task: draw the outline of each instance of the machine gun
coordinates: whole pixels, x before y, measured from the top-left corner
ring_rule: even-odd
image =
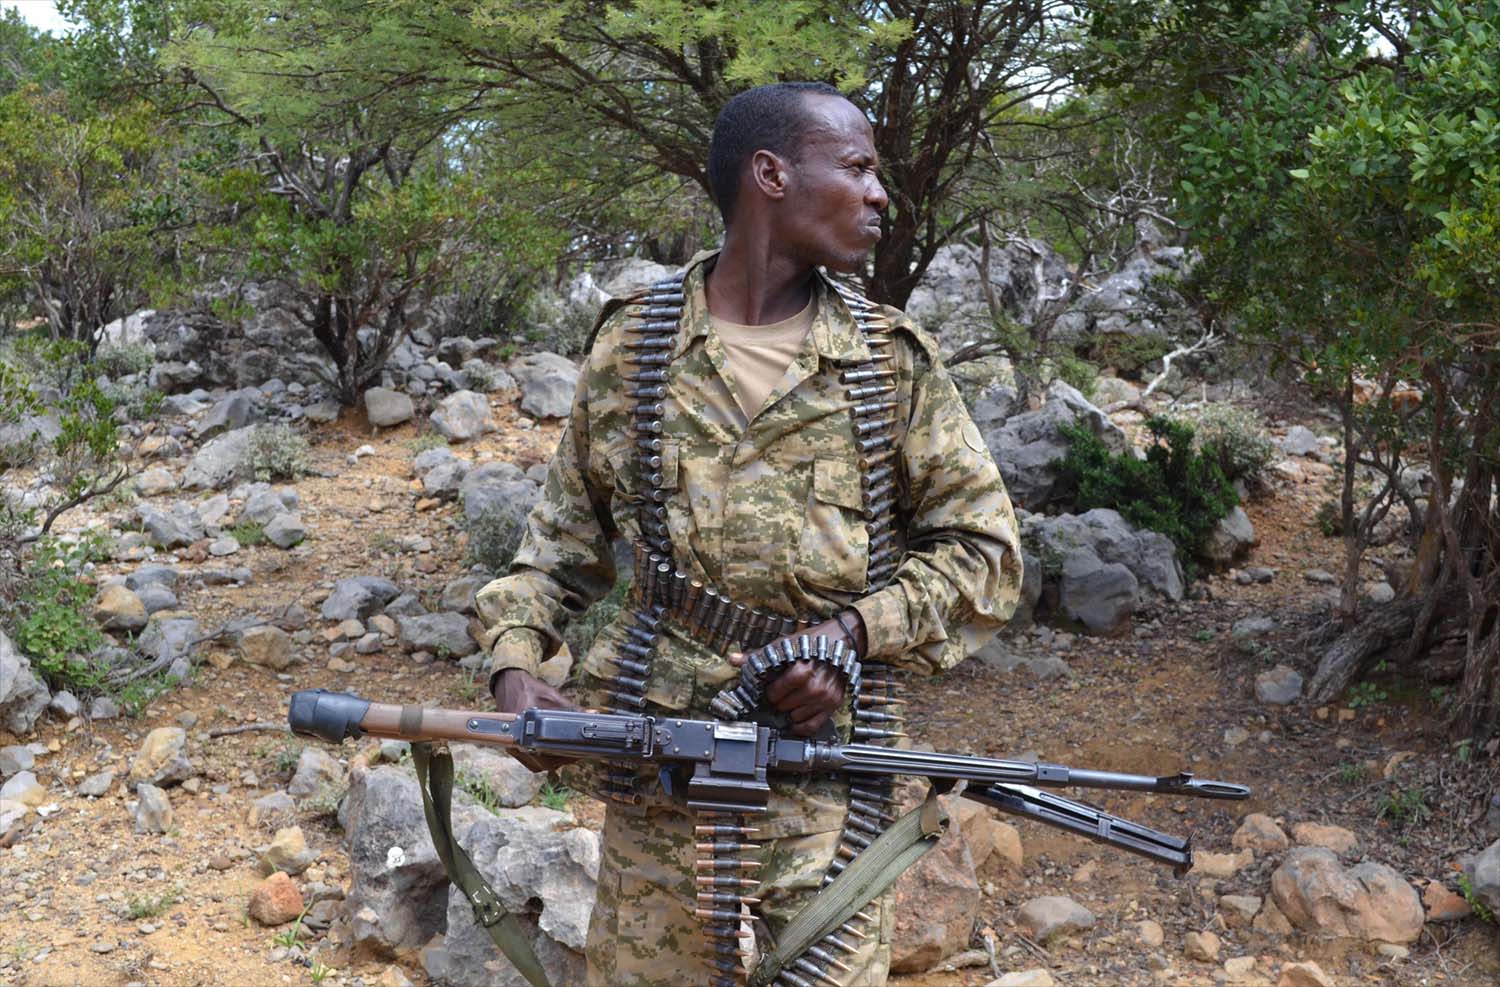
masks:
[[[1031,786],[1096,788],[1241,801],[1251,794],[1245,785],[1196,779],[1189,773],[1151,776],[1072,768],[1060,765],[791,738],[757,723],[535,708],[511,714],[376,703],[353,695],[308,689],[293,694],[288,718],[294,733],[335,743],[365,735],[413,741],[464,741],[502,746],[515,753],[660,766],[663,788],[691,808],[707,812],[742,813],[764,811],[770,795],[769,773],[840,773],[853,778],[918,774],[939,785],[968,782],[962,796],[1172,866],[1179,876],[1192,866],[1191,842]]]

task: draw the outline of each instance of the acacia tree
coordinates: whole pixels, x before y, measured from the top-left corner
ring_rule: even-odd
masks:
[[[1345,438],[1341,507],[1347,553],[1340,636],[1327,648],[1308,690],[1313,701],[1329,701],[1383,653],[1412,664],[1450,627],[1461,627],[1465,660],[1453,670],[1426,665],[1428,677],[1462,679],[1452,714],[1456,729],[1483,737],[1500,727],[1500,522],[1495,501],[1500,397],[1493,304],[1500,235],[1500,126],[1488,102],[1500,79],[1492,51],[1500,28],[1500,3],[1345,6],[1320,2],[1200,3],[1166,6],[1126,1],[1097,8],[1098,82],[1119,83],[1130,64],[1141,68],[1138,94],[1147,116],[1181,151],[1177,185],[1185,215],[1204,254],[1199,283],[1209,303],[1234,313],[1242,328],[1300,364],[1340,410]],[[1399,482],[1414,438],[1424,439],[1434,478],[1429,510],[1413,512],[1421,533],[1415,563],[1396,604],[1356,621],[1358,568],[1375,524],[1403,494]],[[1396,400],[1402,379],[1426,382],[1426,393]]]
[[[902,305],[943,243],[975,222],[975,211],[952,207],[965,175],[984,154],[991,129],[1012,124],[1008,111],[1060,89],[1061,81],[1049,68],[1053,51],[1067,41],[1072,6],[1050,0],[888,0],[883,2],[767,4],[746,0],[644,0],[600,3],[571,0],[542,7],[519,0],[481,0],[437,12],[416,0],[399,0],[417,33],[455,60],[433,64],[427,75],[449,81],[467,71],[477,99],[498,111],[509,135],[541,136],[537,151],[567,154],[588,148],[589,169],[558,168],[579,180],[585,193],[614,195],[668,174],[710,193],[705,156],[714,117],[735,91],[778,79],[821,79],[837,85],[871,116],[891,205],[869,270],[868,287],[873,298]]]

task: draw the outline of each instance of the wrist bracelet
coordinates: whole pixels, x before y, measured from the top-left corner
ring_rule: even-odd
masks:
[[[834,618],[847,637],[851,646],[857,646],[859,643],[859,636],[857,627],[852,627],[847,622],[849,615],[849,610],[835,612]]]

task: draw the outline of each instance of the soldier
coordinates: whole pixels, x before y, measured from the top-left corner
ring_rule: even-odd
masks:
[[[878,239],[887,197],[879,180],[871,125],[856,107],[823,83],[786,83],[755,88],[731,99],[716,122],[709,155],[710,178],[726,227],[722,249],[694,257],[681,276],[604,310],[566,426],[510,572],[477,594],[489,635],[491,687],[500,711],[572,707],[571,700],[539,679],[539,667],[560,649],[562,628],[610,590],[617,577],[611,543],[623,537],[635,547],[636,599],[573,664],[567,689],[586,706],[712,718],[715,695],[738,680],[743,652],[791,632],[827,635],[859,653],[869,683],[887,666],[926,673],[949,668],[990,637],[1014,610],[1022,580],[1016,521],[1000,475],[930,339],[896,309],[872,305],[827,276],[857,271]],[[768,812],[753,819],[754,836],[728,844],[648,777],[617,771],[592,778],[592,787],[608,800],[597,901],[586,947],[590,985],[738,984],[741,959],[722,937],[738,929],[742,906],[753,903],[760,945],[769,943],[863,839],[845,823],[875,823],[885,810],[851,798],[849,784],[829,777],[777,780]],[[832,729],[861,738],[887,733],[868,724],[886,719],[845,693],[851,679],[830,662],[798,661],[766,687],[778,726],[804,736]],[[884,983],[892,922],[888,899],[876,899],[826,962],[790,969],[779,983]]]

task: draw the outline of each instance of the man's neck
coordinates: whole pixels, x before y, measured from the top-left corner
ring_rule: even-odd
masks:
[[[788,319],[804,309],[810,301],[813,288],[814,268],[797,262],[776,249],[769,236],[736,235],[731,230],[707,280],[708,307],[712,315],[724,321],[740,325],[769,325]]]

